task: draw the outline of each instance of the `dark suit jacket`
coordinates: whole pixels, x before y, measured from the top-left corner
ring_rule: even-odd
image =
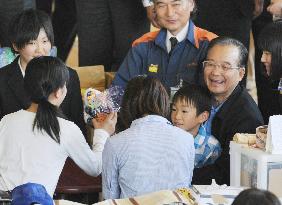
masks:
[[[281,91],[276,89],[275,92],[275,96],[270,100],[277,102],[277,107],[278,109],[276,110],[279,110],[271,115],[282,115],[282,89]],[[277,89],[278,85],[278,83],[276,87]],[[269,109],[271,109],[270,107]]]
[[[5,115],[19,110],[28,108],[30,104],[30,101],[27,96],[24,89],[24,82],[22,74],[20,68],[18,64],[18,56],[12,63],[0,69],[0,120]],[[83,118],[83,107],[81,93],[80,88],[80,84],[78,76],[75,70],[68,68],[70,77],[69,82],[67,86],[67,94],[63,102],[60,107],[67,118],[68,119],[78,125],[78,126],[86,137],[86,129],[85,124]]]
[[[255,133],[255,128],[263,124],[263,120],[260,112],[256,104],[249,94],[247,93],[246,89],[238,85],[233,92],[230,97],[226,100],[222,106],[216,114],[212,122],[212,134],[218,139],[220,143],[222,148],[222,152],[220,157],[216,160],[214,164],[206,166],[202,168],[194,169],[193,181],[191,182],[194,184],[211,184],[211,180],[215,179],[218,184],[230,184],[230,165],[229,146],[232,139],[235,133]]]
[[[228,36],[236,39],[240,41],[245,45],[248,50],[249,46],[249,38],[252,22],[254,7],[254,0],[196,0],[197,10],[197,14],[194,21],[196,25],[200,27],[210,31],[220,36]]]

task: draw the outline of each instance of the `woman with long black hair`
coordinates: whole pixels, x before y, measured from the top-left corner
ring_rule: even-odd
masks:
[[[263,53],[261,59],[262,64],[263,62],[264,68],[264,75],[267,77],[269,85],[267,86],[270,88],[265,95],[267,97],[268,105],[263,112],[264,116],[268,120],[269,116],[278,114],[282,114],[282,37],[281,39],[282,33],[282,21],[278,21],[269,24],[264,28],[260,34],[259,39],[259,46]]]
[[[12,197],[15,202],[19,197],[21,201],[30,196],[37,196],[36,189],[44,190],[43,186],[47,189],[46,197],[46,201],[34,201],[43,204],[48,204],[47,200],[52,201],[52,197],[61,172],[67,157],[71,157],[79,167],[83,169],[89,175],[96,176],[100,174],[102,169],[102,153],[106,139],[115,131],[116,118],[116,114],[110,113],[103,123],[92,120],[96,128],[103,128],[101,129],[95,129],[92,150],[91,150],[86,142],[80,129],[72,122],[65,119],[59,108],[66,95],[67,91],[66,85],[69,77],[69,73],[67,68],[62,61],[54,57],[45,56],[33,59],[28,63],[25,74],[24,83],[25,91],[32,101],[27,110],[20,110],[14,113],[9,114],[3,117],[0,123],[0,190],[7,191],[12,190]],[[30,193],[23,196],[20,193]],[[22,205],[26,203],[18,203]]]

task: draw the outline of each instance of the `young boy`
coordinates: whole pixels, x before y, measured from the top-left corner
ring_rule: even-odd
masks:
[[[196,85],[185,85],[178,90],[175,94],[172,101],[171,119],[173,124],[178,127],[187,131],[194,136],[195,154],[195,167],[198,168],[205,166],[209,164],[213,164],[216,159],[220,156],[221,151],[221,147],[217,139],[213,135],[208,135],[206,131],[204,122],[208,119],[211,108],[211,96],[208,91],[201,87]]]

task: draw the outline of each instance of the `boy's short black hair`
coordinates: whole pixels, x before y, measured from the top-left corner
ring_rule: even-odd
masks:
[[[40,29],[44,29],[49,40],[52,46],[54,45],[54,37],[52,23],[50,17],[44,12],[39,10],[29,9],[28,9],[14,16],[9,25],[9,36],[11,43],[15,45],[18,49],[21,49],[32,40],[36,40],[39,34],[40,30]]]
[[[186,84],[178,90],[175,94],[172,101],[173,104],[179,101],[183,101],[187,103],[188,104],[190,104],[196,108],[196,112],[197,116],[206,111],[210,113],[211,109],[212,102],[212,98],[210,93],[207,88],[205,88],[201,86],[193,84]]]

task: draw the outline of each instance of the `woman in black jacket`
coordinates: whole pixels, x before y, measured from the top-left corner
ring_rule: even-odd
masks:
[[[269,116],[277,114],[282,114],[282,37],[281,39],[282,33],[282,21],[278,21],[269,24],[264,28],[260,34],[259,39],[259,44],[260,48],[263,52],[261,60],[264,66],[264,74],[267,76],[270,87],[269,92],[265,94],[269,96],[269,103],[267,115],[266,117],[269,118]]]
[[[52,48],[54,45],[54,34],[50,17],[45,12],[30,9],[22,12],[15,16],[10,23],[9,30],[9,37],[15,52],[19,55],[12,63],[0,69],[0,121],[4,115],[23,109],[27,108],[29,101],[23,87],[26,66],[30,60],[31,60],[35,57],[44,56],[49,56],[52,52]],[[75,70],[68,68],[70,79],[67,85],[68,92],[66,97],[60,107],[67,118],[75,123],[80,128],[84,135],[86,134],[85,124],[83,118],[83,107],[80,89],[80,84],[78,76]]]

